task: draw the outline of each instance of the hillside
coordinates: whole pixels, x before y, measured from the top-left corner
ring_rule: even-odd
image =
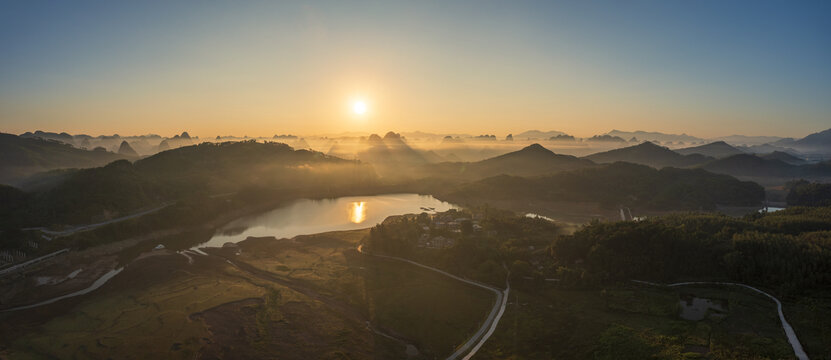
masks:
[[[831,128],[823,131],[811,134],[799,140],[795,141],[795,145],[799,148],[813,149],[822,150],[826,151],[831,150]]]
[[[584,157],[597,163],[603,163],[626,162],[651,166],[656,168],[671,167],[688,167],[704,163],[712,159],[706,156],[698,154],[684,155],[675,152],[669,149],[648,141],[641,144],[594,154]]]
[[[463,185],[446,192],[442,197],[460,203],[482,203],[491,200],[531,200],[585,202],[595,202],[610,207],[621,205],[651,209],[693,210],[698,209],[714,209],[716,205],[749,206],[759,205],[765,197],[763,188],[756,183],[739,181],[731,176],[716,174],[699,169],[688,169],[666,168],[659,170],[646,166],[621,162],[593,168],[565,172],[543,177],[522,177],[502,175]]]
[[[0,183],[14,185],[18,184],[28,177],[36,173],[55,169],[74,168],[87,168],[101,166],[119,159],[131,159],[131,157],[104,151],[92,151],[75,148],[70,145],[53,140],[47,140],[37,137],[21,137],[10,134],[0,133],[0,154],[4,154],[0,159]]]
[[[826,130],[811,134],[801,139],[794,139],[790,138],[784,139],[771,143],[772,146],[792,148],[804,153],[821,153],[826,154],[831,153],[831,129]]]
[[[698,146],[673,150],[676,152],[683,155],[699,154],[702,155],[715,158],[722,158],[745,153],[740,150],[730,145],[723,141],[719,141]]]
[[[775,151],[769,154],[759,155],[758,156],[764,159],[771,160],[777,160],[793,165],[803,165],[807,163],[807,161],[801,158],[795,156],[786,152],[780,151]]]
[[[29,198],[25,211],[20,211],[14,219],[2,219],[9,223],[24,225],[37,225],[57,223],[69,224],[82,223],[122,216],[138,209],[191,197],[204,197],[260,189],[276,189],[294,194],[306,191],[324,195],[334,190],[375,184],[375,175],[371,168],[359,162],[345,160],[306,150],[294,150],[285,144],[248,142],[206,143],[169,150],[135,162],[120,160],[103,167],[85,169],[61,175],[60,182],[42,190],[27,194]]]
[[[787,186],[789,191],[786,199],[788,206],[831,206],[831,183],[813,183],[803,180],[790,182]]]
[[[798,166],[786,163],[780,160],[772,159],[766,159],[750,154],[741,154],[713,161],[702,166],[706,170],[718,173],[727,174],[735,176],[777,177],[789,177],[798,176],[800,171]]]
[[[467,179],[480,179],[502,174],[508,174],[518,176],[531,176],[546,175],[562,171],[572,170],[596,166],[593,162],[572,156],[557,154],[538,144],[533,144],[520,150],[512,152],[477,162],[459,162],[434,164],[424,167],[423,176],[448,177]]]

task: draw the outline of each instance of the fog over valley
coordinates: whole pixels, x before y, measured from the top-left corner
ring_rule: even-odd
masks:
[[[831,359],[831,107],[831,3],[759,1],[631,2],[500,1],[454,2],[96,2],[0,2],[0,222],[0,359],[471,359],[718,360]]]

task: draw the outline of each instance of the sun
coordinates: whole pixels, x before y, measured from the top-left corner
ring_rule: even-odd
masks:
[[[366,102],[362,100],[358,100],[353,102],[352,106],[352,110],[354,114],[359,115],[363,115],[368,111],[368,107]]]

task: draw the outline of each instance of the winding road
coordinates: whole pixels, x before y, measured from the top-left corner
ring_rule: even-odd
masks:
[[[684,282],[668,284],[662,284],[636,280],[631,280],[637,283],[655,286],[665,286],[672,287],[690,285],[713,285],[736,286],[748,289],[772,299],[776,304],[779,317],[784,331],[796,357],[800,360],[809,360],[791,325],[785,319],[782,308],[782,303],[775,297],[761,290],[751,286],[739,283],[723,282]]]
[[[465,343],[458,347],[454,353],[447,357],[448,360],[454,360],[463,355],[462,359],[467,360],[472,358],[490,337],[496,329],[500,320],[505,312],[510,286],[509,282],[506,278],[506,289],[502,290],[485,284],[462,278],[442,270],[415,262],[415,261],[397,257],[382,255],[364,253],[361,245],[356,249],[359,253],[380,258],[400,261],[432,271],[436,272],[462,282],[491,291],[496,295],[496,300],[493,307],[481,327]]]

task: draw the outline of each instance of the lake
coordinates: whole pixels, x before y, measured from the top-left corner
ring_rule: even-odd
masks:
[[[306,199],[297,200],[287,205],[266,212],[237,219],[220,228],[209,241],[196,247],[219,247],[228,242],[236,243],[250,237],[262,237],[273,236],[277,238],[289,238],[300,235],[313,234],[332,231],[351,230],[371,227],[381,222],[388,216],[425,212],[429,213],[442,212],[457,207],[452,204],[438,200],[429,195],[407,194],[387,194],[368,196],[355,196],[316,200]]]

